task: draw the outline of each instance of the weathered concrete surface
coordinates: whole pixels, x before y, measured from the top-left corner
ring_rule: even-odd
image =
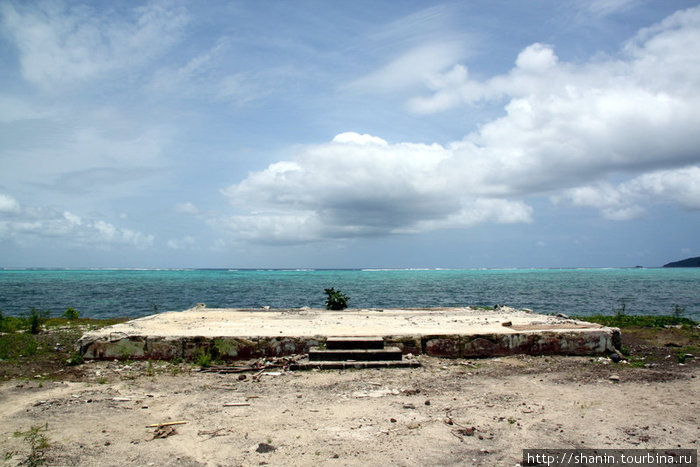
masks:
[[[487,357],[514,354],[556,354],[587,355],[609,353],[619,346],[619,329],[505,307],[495,310],[460,308],[402,309],[329,311],[312,309],[266,310],[210,309],[201,306],[180,312],[168,312],[137,319],[86,333],[78,343],[80,353],[87,359],[192,359],[200,352],[225,360],[245,359],[307,353],[310,347],[323,344],[329,336],[382,336],[386,344],[400,348],[403,353],[424,354],[453,358]]]

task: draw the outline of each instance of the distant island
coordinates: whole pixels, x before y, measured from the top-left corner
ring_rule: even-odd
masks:
[[[664,268],[679,267],[700,267],[700,257],[693,257],[682,260],[666,264],[663,266]]]

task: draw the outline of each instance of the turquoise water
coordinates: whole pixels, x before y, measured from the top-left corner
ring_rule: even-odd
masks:
[[[610,314],[624,302],[627,314],[673,314],[675,304],[684,307],[686,316],[700,321],[700,268],[661,269],[529,269],[507,270],[0,270],[0,309],[6,315],[22,315],[33,307],[50,311],[53,316],[61,315],[66,308],[73,307],[86,317],[138,317],[162,311],[183,310],[201,301],[210,307],[293,308],[305,306],[323,307],[325,287],[335,287],[351,297],[350,307],[358,308],[460,306],[491,306],[498,304],[531,309],[540,313],[562,313],[579,315]]]

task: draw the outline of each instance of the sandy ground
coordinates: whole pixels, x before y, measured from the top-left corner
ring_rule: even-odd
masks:
[[[253,375],[202,373],[188,365],[104,362],[85,363],[82,381],[12,380],[0,385],[0,450],[8,459],[5,465],[17,465],[28,454],[28,444],[12,433],[47,424],[50,446],[45,453],[49,465],[188,465],[407,465],[518,465],[522,448],[698,448],[700,436],[700,363],[694,358],[681,367],[675,362],[656,368],[635,368],[600,357],[546,357],[518,356],[470,361],[421,357],[422,368],[401,369],[289,372],[272,370],[254,380]],[[145,427],[149,424],[179,421],[187,423],[159,429]]]

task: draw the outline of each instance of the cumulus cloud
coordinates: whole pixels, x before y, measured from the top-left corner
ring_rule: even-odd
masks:
[[[460,228],[484,222],[510,223],[531,221],[531,209],[524,202],[507,200],[479,192],[474,185],[465,182],[467,177],[455,177],[450,168],[460,162],[460,152],[436,144],[430,145],[407,143],[390,144],[378,137],[353,133],[344,133],[337,136],[329,143],[308,147],[296,160],[273,163],[263,171],[252,173],[245,181],[222,190],[236,209],[248,212],[215,222],[234,231],[239,238],[276,242],[302,242],[328,238],[342,238],[428,231],[437,229]]]
[[[160,53],[176,39],[179,29],[187,22],[187,15],[184,9],[166,1],[152,1],[129,11],[124,16],[94,14],[90,7],[78,6],[67,6],[54,2],[32,2],[30,6],[6,2],[0,4],[3,28],[19,47],[22,74],[26,80],[46,89],[59,85],[67,85],[139,66]]]
[[[603,182],[593,185],[577,187],[563,192],[560,196],[554,198],[555,202],[568,201],[577,206],[593,207],[599,209],[605,218],[616,220],[627,220],[638,217],[646,211],[641,204],[666,203],[676,204],[687,210],[700,210],[700,167],[693,166],[674,170],[652,171],[618,184]]]
[[[101,248],[109,248],[118,246],[133,247],[141,249],[151,246],[154,240],[154,236],[114,225],[103,220],[95,219],[85,219],[71,212],[54,208],[28,206],[22,207],[13,199],[5,195],[0,195],[0,214],[6,213],[0,216],[0,240],[10,241],[20,244],[25,244],[37,240],[58,239],[72,246],[89,246]],[[10,206],[11,210],[1,209],[5,198],[11,200]],[[10,211],[13,215],[6,215]]]
[[[239,239],[295,242],[466,227],[485,222],[507,223],[532,221],[534,213],[527,200],[541,195],[599,209],[608,219],[627,220],[643,214],[646,202],[676,203],[688,209],[699,209],[698,175],[700,160],[700,52],[687,44],[700,43],[700,7],[682,11],[639,33],[623,46],[620,58],[596,59],[578,65],[560,60],[551,45],[535,43],[522,50],[510,72],[481,81],[472,79],[465,65],[457,65],[444,73],[433,73],[428,80],[432,94],[410,100],[409,109],[426,114],[485,101],[505,102],[504,115],[484,124],[461,140],[450,144],[390,143],[377,136],[343,132],[328,143],[302,148],[295,156],[272,164],[222,191],[237,211],[234,216],[213,221],[232,230]]]
[[[506,100],[503,116],[485,123],[459,143],[469,151],[483,152],[479,166],[489,169],[501,167],[500,175],[491,170],[490,180],[514,194],[581,185],[589,189],[592,181],[600,182],[614,176],[621,177],[659,170],[678,168],[699,163],[700,133],[695,130],[700,124],[700,53],[686,44],[700,41],[700,7],[676,13],[658,24],[641,31],[622,48],[622,58],[598,59],[582,64],[567,63],[558,59],[552,46],[537,43],[526,47],[518,56],[514,67],[507,73],[482,81],[471,79],[465,66],[457,65],[450,71],[434,77],[431,83],[432,95],[413,98],[407,105],[415,112],[432,113],[458,106],[470,106],[480,102]]]

